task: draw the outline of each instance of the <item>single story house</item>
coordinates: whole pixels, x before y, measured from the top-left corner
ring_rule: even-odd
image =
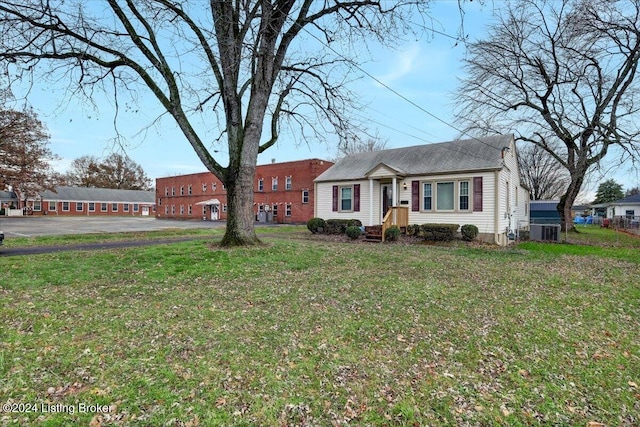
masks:
[[[607,211],[607,218],[612,219],[618,217],[623,217],[629,219],[640,219],[640,194],[630,196],[626,197],[608,204]]]
[[[480,240],[506,246],[519,230],[526,230],[529,226],[529,190],[521,182],[513,134],[495,136],[352,154],[343,158],[315,179],[315,203],[314,216],[325,219],[358,219],[366,226],[380,225],[390,209],[408,216],[408,224],[440,223],[477,225]]]
[[[116,216],[147,216],[155,214],[155,191],[131,190],[96,188],[59,186],[54,191],[46,190],[42,193],[40,199],[28,201],[28,207],[33,214],[75,216],[105,215]]]

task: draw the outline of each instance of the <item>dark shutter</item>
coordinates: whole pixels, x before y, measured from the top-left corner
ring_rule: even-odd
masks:
[[[332,211],[337,212],[338,210],[338,186],[336,185],[334,185],[332,191]]]
[[[473,212],[483,212],[483,177],[473,177]]]
[[[353,197],[354,207],[353,208],[355,212],[359,212],[360,210],[360,184],[354,184],[353,189],[354,195],[353,193]]]
[[[419,181],[413,181],[411,182],[412,196],[411,194],[412,202],[412,211],[417,212],[415,211],[420,211],[420,185]]]

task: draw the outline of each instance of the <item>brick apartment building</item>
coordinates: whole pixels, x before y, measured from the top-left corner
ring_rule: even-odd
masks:
[[[331,166],[333,162],[316,159],[257,165],[254,187],[254,210],[256,221],[279,223],[302,223],[313,217],[314,207],[314,179]],[[180,219],[223,220],[227,219],[227,200],[226,191],[221,181],[210,172],[166,177],[156,179],[156,217],[161,218]]]

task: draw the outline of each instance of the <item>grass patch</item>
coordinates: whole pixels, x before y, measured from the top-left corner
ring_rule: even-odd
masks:
[[[28,425],[86,425],[92,422],[113,425],[538,425],[585,425],[590,420],[612,425],[637,425],[640,401],[640,285],[640,270],[630,259],[593,253],[574,254],[533,246],[510,249],[473,249],[402,245],[361,245],[289,239],[286,235],[265,238],[267,246],[222,250],[199,241],[123,250],[65,253],[0,259],[0,402],[54,405],[78,409],[80,404],[109,405],[109,413],[1,413],[1,422]]]
[[[45,246],[69,246],[81,244],[100,243],[121,241],[144,240],[177,239],[195,237],[221,236],[225,233],[225,228],[185,229],[174,228],[154,231],[107,233],[95,233],[64,235],[26,237],[13,237],[5,239],[3,246],[15,248],[20,247]],[[285,225],[274,227],[256,227],[256,232],[258,236],[268,234],[287,234],[306,231],[306,227],[293,225]]]

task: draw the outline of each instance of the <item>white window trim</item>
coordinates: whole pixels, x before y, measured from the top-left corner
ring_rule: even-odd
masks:
[[[354,186],[352,185],[347,185],[345,186],[339,186],[338,189],[338,211],[347,213],[348,212],[354,212]],[[343,206],[342,201],[343,201],[342,194],[342,190],[348,188],[351,190],[351,209],[343,209],[342,206]]]

